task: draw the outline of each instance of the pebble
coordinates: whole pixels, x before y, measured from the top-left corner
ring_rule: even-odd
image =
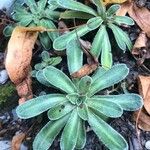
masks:
[[[0,73],[0,84],[5,84],[9,77],[8,78],[8,74],[6,70],[1,70]]]
[[[146,149],[150,150],[150,140],[146,142],[145,145]]]

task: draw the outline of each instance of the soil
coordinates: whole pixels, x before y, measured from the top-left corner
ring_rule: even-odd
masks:
[[[15,113],[15,109],[17,105],[17,100],[13,100],[10,104],[9,102],[9,107],[5,107],[5,109],[1,109],[0,112],[0,141],[6,140],[11,141],[14,135],[19,132],[24,132],[26,133],[26,137],[23,143],[27,148],[29,150],[33,149],[32,148],[32,143],[34,139],[34,138],[41,128],[45,125],[48,120],[48,119],[45,113],[40,116],[36,117],[32,119],[24,120],[19,119]],[[140,134],[139,139],[137,133],[137,132],[135,128],[135,123],[132,119],[132,113],[130,112],[124,112],[123,116],[119,118],[110,120],[109,124],[121,134],[124,136],[127,141],[129,145],[129,150],[147,150],[145,147],[145,143],[150,140],[150,132],[145,132],[140,130]],[[137,60],[132,56],[130,52],[126,52],[124,53],[119,50],[119,48],[114,45],[115,50],[117,51],[113,52],[114,58],[114,62],[117,63],[125,63],[130,68],[130,72],[125,82],[128,91],[138,93],[137,76],[140,75],[150,75],[150,65],[149,60],[145,60],[145,62],[141,65],[139,65]],[[107,148],[101,143],[93,132],[88,128],[87,131],[87,141],[84,150],[107,150]],[[125,29],[128,34],[129,34],[132,41],[134,43],[138,36],[140,32],[139,26],[135,25],[134,27],[128,28]],[[40,84],[35,80],[33,82],[33,91],[35,95],[39,95],[39,93],[43,91],[43,90],[47,92],[51,91],[53,89],[46,89]],[[145,0],[137,0],[137,4],[141,7],[146,7],[150,9],[150,2]],[[58,137],[54,142],[51,148],[49,149],[55,150],[59,150],[59,135]],[[57,66],[60,68],[66,72],[67,72],[66,62],[65,58],[61,65]],[[38,50],[33,57],[33,59],[36,58],[35,62],[32,62],[32,64],[39,61],[37,57],[40,52]],[[121,83],[117,89],[118,91],[122,92]],[[2,40],[7,42],[7,39],[5,39],[0,36]],[[58,92],[55,90],[53,90],[53,92]],[[113,89],[107,89],[111,91]],[[103,91],[104,93],[108,91]],[[36,88],[39,87],[38,89]]]

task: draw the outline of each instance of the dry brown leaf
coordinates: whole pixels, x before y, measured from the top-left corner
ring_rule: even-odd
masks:
[[[146,111],[143,109],[142,109],[139,115],[138,122],[139,123],[137,123],[139,128],[145,131],[150,131],[150,115],[148,115]],[[137,112],[134,112],[133,119],[136,120],[138,115],[139,111],[135,111]]]
[[[123,3],[128,0],[102,0],[105,5],[116,3],[120,3],[118,4]]]
[[[70,75],[74,78],[80,78],[86,75],[89,75],[90,74],[97,69],[98,65],[99,64],[85,64],[81,69],[76,72]]]
[[[143,97],[144,101],[144,107],[150,116],[150,75],[149,77],[143,76],[140,75],[138,78],[139,92],[142,97]]]
[[[5,65],[9,76],[11,80],[16,86],[17,92],[18,90],[18,95],[21,97],[20,102],[21,103],[28,99],[32,98],[31,80],[30,77],[29,73],[30,69],[30,64],[32,56],[32,50],[37,39],[38,33],[37,31],[41,30],[41,27],[35,28],[17,27],[13,30],[13,32],[8,44],[8,49],[6,57]]]
[[[141,8],[137,7],[135,3],[133,3],[129,10],[128,11],[128,12],[130,16],[131,17],[132,17],[141,29],[146,33],[149,38],[150,36],[150,12],[147,8],[143,7]]]
[[[20,150],[20,145],[21,147],[22,142],[25,138],[26,134],[24,133],[20,133],[18,134],[13,137],[11,146],[11,150]]]

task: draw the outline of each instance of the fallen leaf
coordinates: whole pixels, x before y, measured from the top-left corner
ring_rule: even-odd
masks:
[[[105,5],[116,3],[120,3],[118,4],[123,3],[128,0],[102,0]]]
[[[85,64],[81,69],[76,72],[70,75],[74,78],[81,78],[82,77],[90,74],[97,69],[98,65],[99,64]]]
[[[16,86],[17,91],[19,96],[21,97],[20,102],[21,100],[21,103],[28,99],[32,98],[33,93],[32,95],[31,81],[29,73],[30,69],[30,65],[32,56],[32,50],[37,39],[38,34],[37,30],[38,31],[42,29],[40,27],[36,28],[17,27],[16,27],[13,31],[13,32],[10,39],[8,43],[8,47],[5,64],[6,68],[6,69],[11,80]]]
[[[137,124],[138,125],[138,129],[139,128],[142,130],[146,131],[150,131],[150,115],[148,115],[146,111],[144,110],[146,109],[142,109],[140,112]],[[137,112],[134,112],[133,119],[136,120],[138,115],[139,111],[135,111]]]
[[[150,76],[141,76],[141,74],[138,78],[139,92],[142,97],[143,97],[144,101],[144,107],[150,116]]]
[[[11,150],[20,150],[21,145],[23,140],[25,139],[26,134],[24,133],[18,133],[20,134],[15,135],[12,140],[11,146]]]

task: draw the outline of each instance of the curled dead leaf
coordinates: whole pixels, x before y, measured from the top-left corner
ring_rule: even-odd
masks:
[[[149,77],[143,76],[140,75],[138,78],[139,91],[141,96],[143,97],[144,101],[144,107],[150,116],[150,75]]]
[[[23,102],[26,100],[31,98],[32,96],[31,81],[29,73],[30,69],[30,65],[32,56],[32,50],[37,39],[38,33],[37,31],[41,30],[41,27],[36,28],[16,27],[13,31],[12,35],[8,43],[8,48],[5,63],[6,69],[11,80],[16,86],[18,93],[18,94],[21,98],[22,103]]]
[[[20,149],[22,142],[25,138],[26,134],[24,133],[20,133],[16,135],[15,135],[12,140],[11,149],[12,150],[20,150]]]

